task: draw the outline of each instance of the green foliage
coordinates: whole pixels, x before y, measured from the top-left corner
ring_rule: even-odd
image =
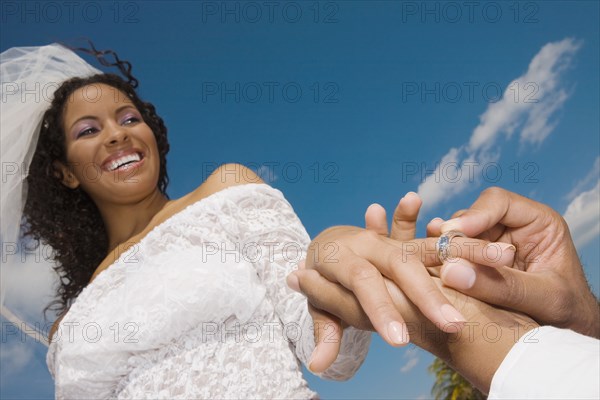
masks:
[[[486,396],[473,386],[463,377],[447,365],[443,360],[436,358],[429,368],[429,372],[435,376],[435,382],[432,389],[432,394],[436,400],[487,400]]]

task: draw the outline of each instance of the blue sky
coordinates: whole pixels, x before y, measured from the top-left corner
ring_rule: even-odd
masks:
[[[435,216],[448,217],[455,211],[468,206],[482,189],[496,184],[550,205],[567,216],[594,293],[599,294],[599,131],[599,2],[591,1],[460,2],[352,1],[244,2],[181,1],[111,2],[19,2],[1,2],[0,51],[16,46],[35,46],[90,37],[99,49],[111,48],[133,64],[142,97],[154,103],[169,128],[171,151],[168,158],[171,198],[182,196],[199,185],[215,165],[227,162],[247,163],[284,193],[313,237],[328,226],[339,224],[362,225],[366,206],[377,201],[391,211],[406,191],[419,191],[427,208],[420,222],[419,234],[424,235],[424,223]],[[426,371],[432,357],[414,348],[392,349],[376,337],[364,366],[349,383],[324,382],[307,374],[310,385],[325,398],[429,398],[433,379]],[[3,319],[0,398],[53,398],[53,384],[45,366],[45,348],[9,336]],[[465,166],[472,165],[472,179]]]

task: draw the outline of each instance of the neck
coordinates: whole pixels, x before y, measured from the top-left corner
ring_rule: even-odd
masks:
[[[168,203],[168,199],[159,190],[155,190],[152,194],[138,202],[129,204],[97,204],[107,232],[109,244],[109,250],[115,249],[118,245],[127,241],[132,237],[142,232],[148,225],[157,213]]]

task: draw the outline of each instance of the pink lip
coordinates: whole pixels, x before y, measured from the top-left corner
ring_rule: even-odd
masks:
[[[134,149],[123,150],[113,153],[102,162],[101,167],[102,170],[110,172],[108,168],[111,162],[124,156],[132,154],[140,154],[141,160],[135,164],[140,164],[144,161],[145,157],[144,153],[141,150],[133,148]]]

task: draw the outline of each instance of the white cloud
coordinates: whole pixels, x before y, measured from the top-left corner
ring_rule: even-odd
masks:
[[[403,358],[407,359],[407,360],[404,365],[400,368],[400,372],[402,373],[406,373],[413,369],[418,363],[419,361],[418,353],[418,349],[415,347],[411,347],[404,352]]]
[[[561,75],[569,67],[573,56],[581,45],[572,39],[568,38],[558,42],[548,43],[536,54],[530,63],[527,72],[510,83],[505,90],[502,98],[497,102],[491,103],[480,117],[480,123],[473,131],[468,143],[460,146],[451,148],[438,165],[433,175],[428,176],[419,186],[418,193],[424,199],[423,213],[478,183],[482,173],[489,164],[499,159],[500,153],[499,139],[503,135],[508,139],[516,132],[520,132],[520,144],[538,145],[544,141],[557,124],[555,116],[568,97],[567,92],[562,88]],[[446,173],[449,163],[459,173],[450,176]]]
[[[588,188],[600,179],[600,156],[598,156],[595,161],[594,164],[588,174],[582,180],[577,183],[571,191],[566,197],[567,199],[571,201]]]
[[[542,106],[533,106],[521,133],[520,140],[522,144],[528,142],[532,144],[540,144],[551,132],[555,128],[557,121],[552,119],[552,117],[556,111],[560,109],[568,97],[565,91],[561,90],[549,97]]]
[[[437,204],[442,202],[446,195],[453,195],[455,191],[459,191],[460,187],[464,185],[457,181],[455,185],[450,185],[444,184],[447,180],[445,175],[440,167],[437,167],[434,175],[430,175],[426,180],[419,185],[418,192],[421,198],[425,200],[422,207],[426,207],[432,204]],[[451,148],[447,154],[442,159],[440,165],[457,165],[460,161],[459,153],[461,153],[463,149],[455,148]],[[440,185],[446,186],[445,190],[441,190]]]
[[[457,195],[468,188],[470,185],[477,184],[477,177],[485,175],[487,167],[493,165],[498,159],[498,155],[490,152],[481,154],[477,157],[468,154],[464,146],[460,148],[451,148],[437,166],[433,175],[428,176],[424,182],[419,185],[418,193],[424,201],[422,208],[423,212]]]
[[[0,272],[0,287],[1,291],[0,304],[6,307],[19,318],[28,322],[29,324],[43,326],[44,322],[42,312],[45,306],[54,298],[57,281],[56,273],[52,269],[52,264],[46,260],[45,248],[40,247],[33,252],[24,255],[21,251],[11,254],[16,247],[9,249],[5,247]],[[52,313],[48,313],[48,318],[53,318]],[[17,246],[21,246],[20,242]]]
[[[400,370],[403,373],[405,373],[411,370],[418,364],[419,360],[418,358],[413,358],[409,360],[406,363]]]
[[[28,367],[35,357],[34,348],[30,345],[23,341],[17,340],[13,340],[9,341],[5,341],[2,345],[0,353],[0,365],[3,366],[1,374],[5,379],[13,375],[16,375]]]
[[[590,190],[582,192],[574,198],[568,206],[564,214],[564,217],[568,224],[574,241],[577,248],[580,249],[590,242],[600,234],[600,180],[598,180],[594,188]]]

